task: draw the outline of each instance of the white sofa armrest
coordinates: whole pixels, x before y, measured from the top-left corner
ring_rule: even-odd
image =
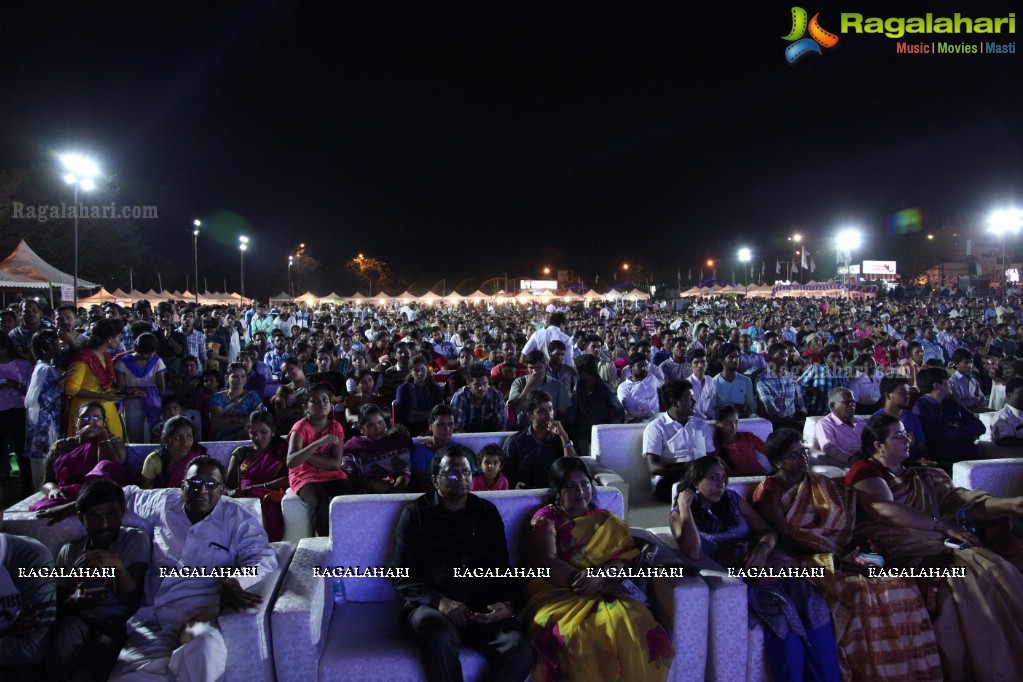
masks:
[[[227,611],[219,616],[219,626],[227,647],[228,656],[226,670],[227,682],[253,680],[264,680],[269,682],[275,679],[273,660],[270,614],[293,554],[293,547],[285,542],[272,543],[279,566],[250,590],[262,596],[263,600],[259,605],[248,609]]]
[[[313,576],[313,567],[329,565],[330,559],[330,538],[302,538],[295,550],[273,609],[271,623],[273,639],[274,663],[278,680],[285,682],[293,681],[306,682],[319,679],[318,664],[323,650],[334,605],[329,579]]]
[[[301,539],[315,536],[312,524],[311,515],[307,506],[297,494],[289,486],[281,502],[284,523],[284,533],[283,540],[297,546]]]

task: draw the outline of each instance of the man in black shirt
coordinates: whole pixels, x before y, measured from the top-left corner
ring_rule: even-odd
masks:
[[[525,429],[509,437],[504,444],[505,460],[503,472],[512,488],[548,488],[551,463],[564,456],[577,456],[574,445],[560,421],[556,420],[551,396],[543,391],[538,390],[529,394],[526,410],[530,423]]]
[[[526,678],[532,666],[533,654],[514,617],[512,602],[519,581],[506,578],[460,577],[459,573],[475,568],[503,571],[510,566],[503,522],[494,504],[469,493],[472,473],[467,455],[472,454],[464,446],[450,445],[436,453],[431,466],[435,492],[426,493],[405,508],[398,523],[393,566],[408,569],[408,577],[395,579],[394,585],[404,602],[401,619],[403,633],[419,642],[422,663],[429,682],[463,679],[457,651],[462,644],[475,648],[487,657],[491,665],[489,680],[521,681]]]

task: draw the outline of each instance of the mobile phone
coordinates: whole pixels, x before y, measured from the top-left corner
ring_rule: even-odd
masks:
[[[967,548],[967,543],[958,541],[951,538],[948,538],[943,541],[945,546],[951,549],[957,550],[961,550]]]

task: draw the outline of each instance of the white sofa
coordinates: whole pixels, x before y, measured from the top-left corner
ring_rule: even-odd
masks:
[[[1023,459],[1017,458],[991,459],[964,461],[954,463],[952,476],[954,485],[969,489],[981,489],[1000,497],[1010,497],[1023,495]]]
[[[388,580],[373,578],[345,579],[347,602],[337,607],[332,600],[332,579],[314,577],[313,566],[341,565],[386,566],[391,562],[396,524],[404,507],[418,496],[414,494],[340,496],[331,501],[331,537],[301,539],[273,611],[272,628],[277,676],[280,682],[342,680],[422,680],[423,674],[414,643],[399,634],[400,601]],[[707,660],[709,594],[706,584],[699,578],[655,581],[656,601],[654,611],[671,634],[678,652],[670,673],[673,680],[704,680],[711,665]],[[504,519],[512,563],[520,566],[525,532],[532,514],[541,506],[542,490],[514,490],[479,493],[496,505]],[[623,512],[622,495],[616,488],[599,487],[594,503],[619,515]],[[463,650],[461,658],[467,680],[481,679],[486,661],[472,650]],[[720,661],[719,668],[742,666],[742,661]],[[745,603],[741,612],[745,624]]]
[[[307,506],[289,487],[282,501],[282,508],[285,524],[284,540],[295,545],[303,538],[314,536],[311,518]],[[472,433],[461,433],[453,435],[453,442],[464,445],[477,454],[484,446],[492,444],[502,445],[508,437],[517,432],[511,431]],[[614,472],[605,470],[592,458],[586,458],[599,483],[623,489],[623,495],[627,494],[627,486],[622,478]],[[416,443],[421,442],[424,438],[419,437],[412,439]]]

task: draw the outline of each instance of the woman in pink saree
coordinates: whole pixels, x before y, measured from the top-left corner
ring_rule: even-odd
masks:
[[[252,445],[241,445],[233,451],[229,462],[225,484],[234,498],[253,497],[260,499],[262,512],[263,525],[271,542],[283,540],[284,524],[281,501],[288,486],[287,451],[287,441],[275,435],[275,420],[269,412],[256,411],[250,414],[248,430]]]
[[[76,499],[82,484],[90,478],[108,478],[121,485],[128,484],[128,473],[124,466],[126,451],[122,440],[114,436],[107,430],[104,406],[98,400],[84,404],[79,411],[76,422],[77,430],[75,435],[55,441],[47,455],[45,481],[42,490],[44,498],[34,503],[30,509],[36,511],[63,504]]]

